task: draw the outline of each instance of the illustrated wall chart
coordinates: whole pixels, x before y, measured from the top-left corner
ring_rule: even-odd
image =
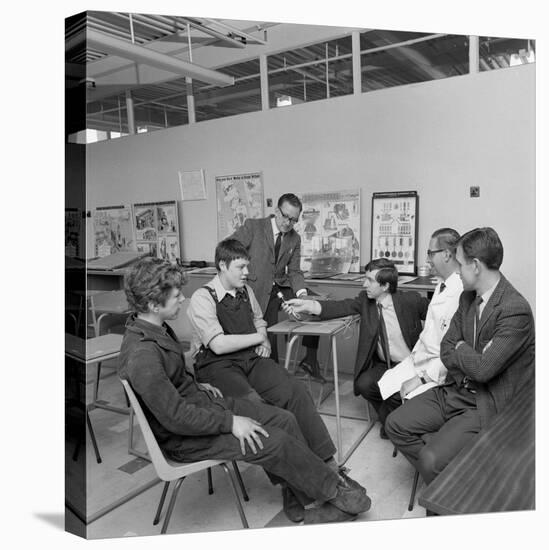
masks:
[[[81,247],[82,233],[83,233],[82,228],[83,223],[82,218],[82,211],[79,209],[67,208],[65,211],[65,255],[72,258],[77,257],[81,257],[82,245]]]
[[[247,218],[263,218],[263,186],[261,173],[250,173],[237,175],[219,176],[215,177],[218,218],[218,240],[222,240],[231,234],[243,224]]]
[[[407,192],[374,193],[372,197],[372,220],[371,243],[371,255],[372,259],[385,257],[393,261],[401,274],[416,274],[417,268],[417,250],[416,246],[418,226],[418,194],[414,191],[405,191]]]
[[[131,210],[129,207],[121,206],[108,206],[106,207],[98,207],[93,214],[94,238],[94,257],[104,257],[120,251],[136,251],[135,240],[132,223]]]
[[[302,242],[301,249],[301,269],[313,275],[343,273],[360,271],[360,190],[314,193],[304,193],[300,195],[303,206],[300,222],[295,226],[295,230],[300,234]]]
[[[141,203],[133,205],[137,251],[146,253],[154,257],[175,261],[181,257],[180,246],[180,240],[177,205],[177,201],[166,201],[162,202]]]

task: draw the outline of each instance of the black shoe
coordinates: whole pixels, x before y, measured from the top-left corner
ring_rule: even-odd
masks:
[[[357,514],[368,511],[371,505],[371,499],[367,496],[365,488],[354,482],[354,484],[358,485],[358,488],[351,487],[345,483],[338,483],[336,496],[329,501],[332,505],[349,514]]]
[[[315,358],[314,362],[310,362],[304,359],[299,363],[298,368],[300,368],[308,374],[314,379],[318,380],[322,383],[326,383],[326,380],[320,371],[320,366],[317,360]]]
[[[282,488],[283,504],[283,509],[285,513],[289,520],[295,523],[299,523],[303,521],[305,516],[305,511],[303,507],[293,492],[289,487],[285,486]]]
[[[353,521],[358,515],[344,512],[328,502],[326,502],[319,507],[306,509],[305,512],[304,524],[308,525],[311,524],[315,524],[336,522]]]
[[[384,425],[381,425],[380,431],[379,434],[380,438],[383,439],[388,440],[389,438],[385,430]]]

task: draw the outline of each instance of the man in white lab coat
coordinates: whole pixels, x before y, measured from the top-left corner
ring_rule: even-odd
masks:
[[[458,306],[460,296],[463,290],[462,282],[457,272],[459,267],[455,255],[457,242],[460,236],[453,228],[440,228],[432,234],[427,253],[427,260],[431,268],[431,273],[441,278],[437,285],[428,309],[424,327],[410,355],[400,363],[385,373],[378,383],[384,400],[399,390],[403,400],[412,398],[430,388],[444,383],[447,371],[440,358],[440,343]]]

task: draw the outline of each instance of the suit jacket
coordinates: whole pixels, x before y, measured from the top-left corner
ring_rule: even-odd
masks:
[[[374,299],[368,298],[366,291],[361,291],[356,298],[333,301],[321,301],[322,310],[320,316],[322,320],[348,315],[357,314],[361,315],[358,347],[354,369],[354,390],[357,395],[356,382],[360,374],[371,366],[377,356],[376,351],[380,327],[379,313]],[[428,299],[421,296],[416,292],[407,292],[397,291],[392,297],[397,318],[399,322],[403,337],[410,350],[414,347],[422,330],[422,325],[421,321],[425,319],[429,303]]]
[[[229,237],[239,241],[245,246],[250,255],[250,260],[248,281],[264,313],[266,309],[274,281],[280,286],[289,287],[295,292],[306,287],[302,271],[300,269],[300,256],[301,240],[299,235],[292,229],[284,235],[279,253],[278,260],[275,265],[274,240],[271,217],[260,219],[247,219],[244,224]]]
[[[449,382],[460,384],[466,375],[471,379],[476,390],[475,396],[480,417],[483,426],[510,401],[517,388],[533,374],[535,355],[535,336],[533,316],[529,304],[519,292],[502,276],[483,311],[479,323],[476,351],[473,347],[474,337],[475,298],[477,294],[473,291],[465,291],[461,294],[459,305],[448,330],[441,343],[441,358],[448,370],[447,378]],[[455,345],[461,340],[465,342],[456,350]]]

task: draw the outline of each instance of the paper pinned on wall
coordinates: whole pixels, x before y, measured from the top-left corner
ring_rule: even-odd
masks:
[[[200,169],[201,170],[187,171],[178,171],[181,196],[181,201],[203,200],[207,198],[205,185],[204,170]]]

